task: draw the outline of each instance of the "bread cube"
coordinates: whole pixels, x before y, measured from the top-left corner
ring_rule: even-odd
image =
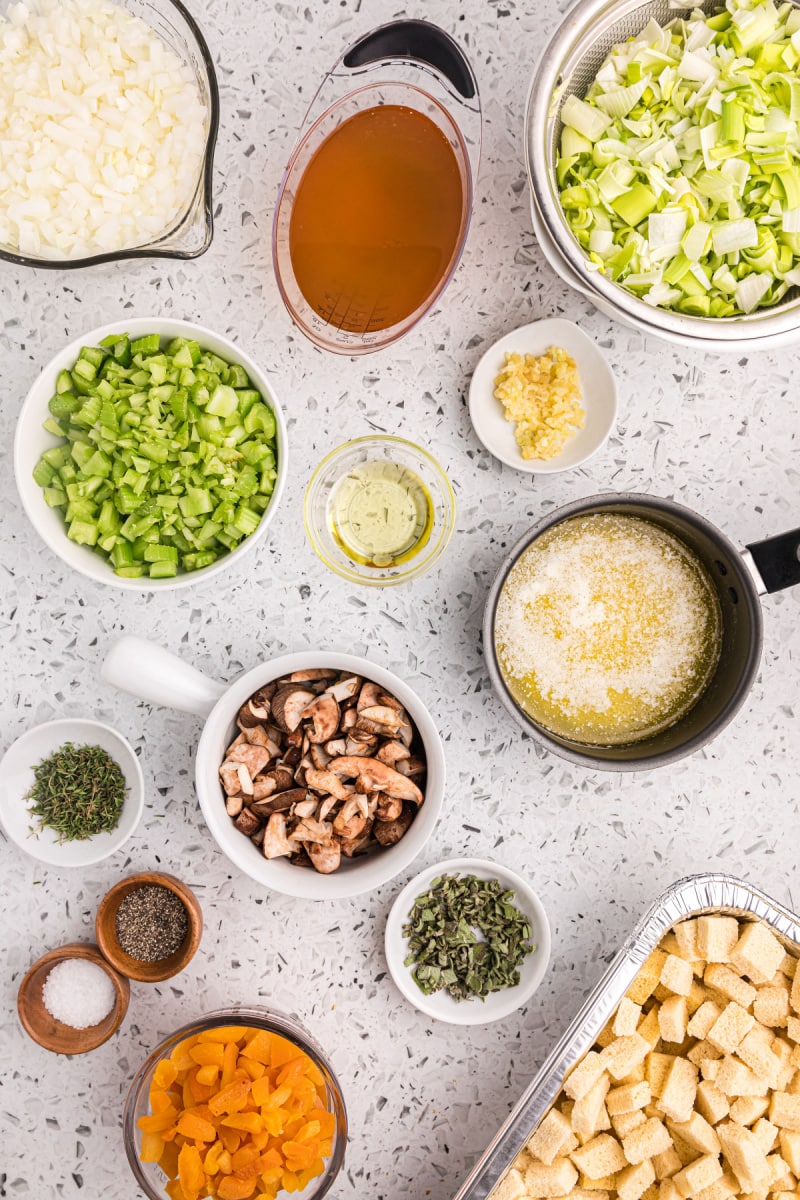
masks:
[[[673,954],[668,954],[663,965],[659,981],[671,993],[685,997],[689,995],[693,979],[693,971],[690,963]]]
[[[636,1165],[632,1165],[621,1171],[617,1177],[617,1192],[620,1200],[640,1200],[646,1190],[655,1180],[655,1175],[653,1166],[649,1159]]]
[[[702,1071],[704,1061],[711,1061],[723,1058],[723,1053],[717,1048],[713,1046],[706,1040],[696,1043],[686,1054],[687,1058]],[[704,1078],[709,1078],[710,1076],[704,1074]]]
[[[787,1090],[788,1084],[792,1078],[795,1070],[800,1064],[800,1055],[797,1047],[793,1047],[780,1036],[776,1036],[773,1040],[770,1047],[772,1052],[780,1061],[782,1065],[778,1075],[776,1090],[780,1091]]]
[[[654,1182],[647,1187],[642,1195],[641,1200],[659,1200],[659,1193],[660,1189],[658,1183]]]
[[[800,1132],[781,1129],[779,1133],[779,1142],[781,1154],[791,1170],[796,1176],[800,1176]]]
[[[769,1106],[769,1095],[759,1097],[751,1096],[740,1097],[734,1100],[731,1105],[731,1119],[740,1125],[750,1126],[755,1121],[767,1113]]]
[[[722,1062],[722,1057],[713,1060],[707,1057],[702,1057],[699,1064],[699,1067],[703,1080],[716,1081]],[[691,1058],[690,1061],[695,1061]]]
[[[664,1081],[656,1106],[668,1117],[677,1121],[688,1120],[693,1109],[698,1079],[697,1068],[687,1060],[682,1058],[675,1058]]]
[[[695,1160],[674,1176],[674,1182],[683,1200],[708,1187],[723,1175],[723,1169],[719,1159],[716,1155],[707,1155]]]
[[[659,1017],[660,1005],[654,1005],[646,1015],[642,1018],[636,1031],[640,1037],[647,1041],[651,1049],[654,1049],[660,1039]]]
[[[658,1018],[661,1037],[665,1042],[681,1044],[686,1036],[688,1019],[687,999],[681,995],[672,995],[660,1005]]]
[[[673,1176],[682,1169],[683,1164],[672,1144],[668,1149],[661,1153],[653,1156],[652,1160],[657,1181],[658,1180],[664,1180]]]
[[[543,1119],[539,1126],[527,1143],[525,1148],[532,1157],[549,1166],[564,1153],[564,1148],[573,1136],[571,1122],[556,1109],[552,1109]]]
[[[790,1003],[795,1012],[800,1013],[800,971],[796,970],[793,979],[793,983],[790,995]]]
[[[755,1023],[754,1017],[734,1001],[731,1001],[716,1020],[708,1032],[706,1040],[719,1049],[726,1053],[733,1053],[747,1033],[749,1033]]]
[[[568,1097],[574,1100],[578,1100],[587,1094],[600,1078],[606,1068],[601,1057],[606,1051],[599,1053],[590,1050],[585,1057],[572,1071],[565,1081],[564,1090]]]
[[[679,1137],[703,1155],[718,1155],[721,1151],[718,1137],[712,1125],[701,1116],[699,1112],[695,1111],[686,1122],[669,1122],[669,1130],[675,1136]]]
[[[713,1183],[695,1194],[694,1200],[727,1200],[731,1197],[737,1195],[739,1191],[738,1181],[732,1172],[725,1172]]]
[[[739,927],[736,918],[718,915],[701,916],[697,921],[697,945],[698,957],[709,963],[725,963],[729,961],[731,953],[739,938]]]
[[[582,1174],[579,1179],[579,1183],[581,1191],[590,1191],[595,1198],[599,1200],[602,1195],[616,1190],[616,1174],[613,1174],[596,1180]]]
[[[760,1028],[756,1027],[743,1038],[736,1050],[737,1056],[758,1075],[766,1079],[771,1086],[776,1086],[783,1065],[781,1060],[771,1049],[772,1038],[765,1039],[761,1033]]]
[[[667,956],[661,949],[655,949],[644,963],[636,978],[628,989],[627,995],[634,1003],[643,1004],[652,994],[659,982],[663,966]]]
[[[778,1152],[767,1156],[767,1162],[770,1173],[767,1182],[768,1188],[779,1191],[790,1190],[793,1186],[794,1182],[787,1164]]]
[[[749,1130],[733,1122],[723,1122],[716,1128],[725,1158],[730,1168],[736,1176],[743,1191],[748,1192],[758,1189],[769,1174],[766,1158],[754,1134]]]
[[[644,1059],[628,1074],[616,1082],[622,1085],[629,1085],[645,1081],[646,1075]]]
[[[702,1080],[698,1085],[695,1103],[696,1111],[713,1126],[728,1116],[730,1111],[730,1105],[728,1099],[711,1080]]]
[[[790,1008],[789,999],[790,993],[788,987],[778,986],[764,986],[758,990],[753,1007],[754,1014],[757,1020],[767,1026],[774,1027],[787,1027]]]
[[[779,1129],[765,1117],[761,1117],[752,1125],[752,1132],[756,1138],[764,1154],[769,1155],[778,1139]]]
[[[659,1186],[659,1200],[681,1200],[680,1194],[674,1182],[673,1178],[669,1177],[662,1180]]]
[[[548,1198],[568,1195],[572,1188],[578,1180],[578,1172],[568,1159],[562,1158],[554,1161],[551,1166],[536,1162],[531,1163],[525,1171],[524,1182],[527,1196],[533,1200],[544,1200]]]
[[[795,1043],[800,1043],[800,1017],[789,1015],[787,1021],[787,1033],[789,1038]]]
[[[631,1112],[644,1108],[651,1101],[651,1092],[649,1083],[645,1081],[619,1087],[610,1091],[606,1099],[606,1104],[609,1115],[612,1117]]]
[[[605,1026],[597,1036],[595,1044],[603,1048],[608,1045],[614,1040],[617,1035],[613,1031],[611,1024]]]
[[[696,963],[693,966],[700,977],[700,979],[693,979],[690,992],[687,998],[687,1008],[690,1015],[693,1015],[706,1000],[708,996],[706,988],[700,980],[706,964]]]
[[[523,1200],[526,1196],[526,1190],[523,1177],[519,1170],[512,1167],[496,1186],[492,1193],[492,1200]]]
[[[681,957],[690,962],[703,957],[698,946],[698,925],[697,920],[691,919],[682,922],[675,926],[673,930],[678,948]]]
[[[659,1120],[655,1118],[650,1118],[641,1126],[622,1139],[622,1147],[628,1163],[637,1165],[654,1156],[663,1153],[672,1146],[672,1140],[666,1126]]]
[[[617,1036],[629,1035],[635,1033],[642,1016],[642,1007],[625,996],[620,1003],[614,1016],[612,1023],[613,1032]]]
[[[613,1080],[620,1080],[631,1073],[645,1058],[650,1052],[650,1045],[636,1033],[620,1037],[602,1050],[599,1056],[603,1069],[607,1069]]]
[[[712,1000],[705,1000],[688,1022],[687,1031],[690,1036],[700,1039],[705,1039],[708,1033],[723,1011],[721,1007]]]
[[[800,1095],[777,1091],[772,1094],[769,1111],[769,1118],[772,1123],[782,1129],[786,1129],[795,1132],[800,1132]]]
[[[645,1123],[647,1117],[643,1109],[633,1111],[610,1117],[612,1127],[618,1139],[620,1140],[634,1129]]]
[[[602,1189],[594,1190],[579,1185],[573,1188],[569,1194],[568,1200],[609,1200],[609,1191]]]
[[[689,1165],[700,1157],[696,1149],[690,1145],[677,1135],[673,1135],[673,1146],[683,1168]]]
[[[718,1088],[728,1097],[751,1096],[763,1096],[767,1094],[768,1088],[768,1082],[756,1074],[740,1060],[728,1054],[723,1058],[716,1073],[715,1080]]]
[[[787,950],[779,967],[780,971],[790,979],[794,979],[796,972],[798,959]]]
[[[734,1001],[747,1010],[754,1002],[756,994],[756,989],[744,980],[727,966],[720,964],[709,964],[705,971],[704,978],[706,985],[722,995],[727,1000]]]
[[[627,1165],[627,1160],[619,1143],[609,1134],[602,1132],[581,1148],[573,1151],[569,1157],[582,1174],[592,1179],[599,1179],[616,1173]]]
[[[730,962],[741,974],[745,975],[755,984],[766,984],[771,980],[783,960],[785,952],[782,946],[766,925],[757,920],[746,925],[730,955]]]
[[[665,1082],[675,1060],[676,1056],[659,1052],[652,1052],[645,1061],[646,1078],[650,1086],[652,1096],[660,1097]]]
[[[605,1109],[605,1100],[611,1084],[608,1075],[604,1072],[592,1089],[579,1100],[575,1102],[571,1117],[571,1123],[572,1129],[584,1143],[589,1141],[601,1128],[608,1128],[608,1115]],[[560,1149],[557,1154],[564,1153]]]

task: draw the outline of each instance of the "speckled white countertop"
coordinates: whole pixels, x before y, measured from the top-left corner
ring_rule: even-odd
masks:
[[[271,269],[268,235],[277,185],[296,130],[321,75],[350,40],[399,12],[386,0],[262,4],[192,0],[218,63],[223,113],[216,174],[217,228],[212,250],[197,262],[123,264],[74,273],[24,272],[0,263],[0,538],[2,701],[1,749],[35,723],[67,714],[99,717],[121,729],[140,751],[147,789],[145,820],[124,851],[96,867],[66,874],[42,868],[0,837],[0,1196],[16,1200],[85,1197],[127,1200],[137,1194],[122,1151],[119,1111],[131,1075],[155,1042],[187,1018],[232,1001],[260,1002],[297,1013],[330,1053],[346,1093],[353,1136],[334,1196],[448,1200],[642,911],[665,885],[688,873],[715,867],[740,875],[797,909],[800,652],[799,592],[765,599],[765,661],[747,708],[712,747],[670,770],[630,776],[588,773],[538,751],[517,729],[490,690],[479,643],[484,594],[506,548],[550,507],[603,489],[650,491],[695,506],[740,544],[800,524],[796,354],[717,358],[670,348],[610,322],[567,291],[544,262],[531,234],[523,167],[522,126],[526,89],[537,51],[560,17],[557,0],[521,5],[511,0],[430,0],[415,10],[456,34],[472,58],[484,104],[484,152],[471,233],[461,268],[436,312],[398,346],[361,361],[324,356],[295,332],[280,302]],[[546,981],[528,1008],[495,1025],[467,1030],[430,1023],[405,1002],[388,979],[381,938],[388,906],[407,876],[360,900],[316,907],[265,893],[221,858],[199,815],[192,784],[192,758],[201,723],[115,695],[98,677],[105,648],[122,631],[153,637],[223,680],[286,648],[327,647],[367,654],[402,675],[428,703],[445,740],[449,772],[445,814],[418,867],[464,852],[498,858],[528,877],[550,913],[555,951]],[[289,421],[293,461],[287,493],[267,543],[230,580],[143,600],[68,574],[30,529],[12,485],[11,442],[20,402],[41,366],[66,341],[106,321],[153,314],[194,318],[238,340],[273,376]],[[200,952],[184,974],[157,988],[133,984],[129,1015],[119,1035],[91,1056],[69,1060],[42,1051],[21,1033],[14,1010],[18,981],[35,956],[67,940],[91,938],[98,900],[119,875],[152,867],[169,869],[197,890],[207,926]],[[343,439],[375,429],[414,436],[429,445],[450,475],[459,501],[457,531],[438,569],[410,587],[383,591],[350,588],[320,565],[304,539],[300,498],[318,458]],[[612,442],[586,469],[537,481],[492,461],[472,434],[464,398],[471,372],[486,345],[513,326],[556,313],[574,319],[606,349],[620,383],[620,422]]]

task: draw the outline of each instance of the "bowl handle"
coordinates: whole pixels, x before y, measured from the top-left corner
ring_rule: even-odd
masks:
[[[105,682],[142,700],[187,712],[206,718],[227,689],[226,685],[210,678],[162,647],[145,639],[124,635],[111,646],[102,665],[101,676]]]
[[[446,77],[463,99],[472,100],[477,94],[476,80],[469,63],[458,44],[439,27],[427,21],[416,19],[405,19],[390,22],[374,29],[350,46],[343,58],[344,66],[350,69],[366,66],[377,61],[398,58],[413,58],[430,66]]]
[[[747,549],[763,583],[763,590],[772,593],[800,583],[800,529],[797,529],[748,545]]]

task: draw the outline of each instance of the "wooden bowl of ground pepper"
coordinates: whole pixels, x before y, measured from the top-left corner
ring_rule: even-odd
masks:
[[[158,872],[144,872],[122,879],[103,898],[96,915],[96,938],[101,951],[116,970],[129,978],[142,982],[156,983],[172,977],[184,969],[195,954],[201,940],[203,923],[201,907],[193,892],[182,882],[170,875]]]

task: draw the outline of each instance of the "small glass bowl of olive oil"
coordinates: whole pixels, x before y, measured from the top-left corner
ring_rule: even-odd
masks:
[[[398,584],[422,574],[441,556],[453,532],[455,517],[455,498],[448,478],[434,458],[422,448],[402,438],[385,435],[374,435],[351,440],[329,453],[318,466],[307,487],[304,504],[305,528],[310,541],[322,561],[344,579],[366,585],[383,586]]]

